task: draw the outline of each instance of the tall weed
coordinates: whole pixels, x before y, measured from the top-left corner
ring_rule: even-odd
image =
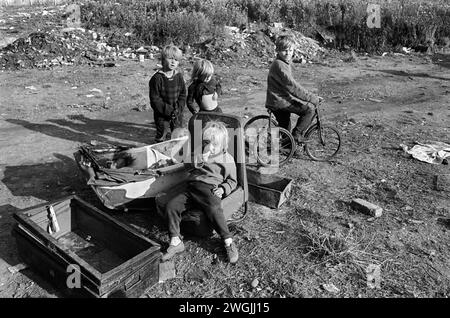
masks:
[[[234,26],[242,28],[250,22],[259,22],[267,24],[282,22],[287,26],[303,33],[313,38],[321,30],[330,32],[340,39],[341,45],[368,52],[375,52],[403,46],[425,45],[445,37],[450,37],[450,4],[444,0],[373,0],[369,2],[381,5],[381,28],[367,28],[367,1],[361,0],[114,0],[90,0],[82,4],[82,21],[87,28],[121,28],[133,33],[138,41],[159,45],[169,42],[180,44],[194,44],[206,38],[215,36],[226,25]]]

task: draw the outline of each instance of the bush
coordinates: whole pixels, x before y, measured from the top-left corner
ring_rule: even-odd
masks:
[[[155,16],[154,19],[146,19],[141,21],[141,25],[135,25],[136,35],[147,42],[156,43],[160,45],[164,45],[169,43],[173,43],[177,45],[182,45],[196,43],[202,40],[202,36],[206,35],[210,23],[209,19],[201,12],[188,12],[184,10],[183,11],[173,12]]]
[[[398,0],[372,0],[371,3],[381,4],[382,26],[379,30],[367,28],[367,2],[362,0],[186,0],[100,0],[88,2],[82,5],[82,21],[87,28],[120,28],[135,34],[136,40],[150,44],[163,45],[170,42],[193,45],[215,35],[226,25],[242,27],[251,22],[260,22],[268,24],[281,21],[287,26],[303,33],[308,36],[314,36],[318,28],[335,33],[342,38],[342,43],[367,52],[377,52],[399,46],[425,45],[433,40],[450,36],[450,5],[443,0],[414,1]]]
[[[216,27],[222,27],[226,25],[239,27],[243,27],[248,24],[248,20],[247,13],[246,9],[240,6],[236,2],[228,0],[210,0],[201,2],[205,5],[203,9],[201,9],[210,19]]]

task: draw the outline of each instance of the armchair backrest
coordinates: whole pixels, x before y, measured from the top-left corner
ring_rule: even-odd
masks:
[[[190,136],[191,162],[193,162],[196,149],[198,149],[202,143],[202,131],[208,121],[219,121],[224,123],[227,128],[229,137],[228,151],[233,157],[235,161],[237,170],[237,181],[244,191],[244,195],[245,203],[248,199],[248,189],[246,168],[245,159],[245,149],[244,138],[243,123],[241,118],[234,115],[212,112],[198,112],[190,118],[188,126]]]

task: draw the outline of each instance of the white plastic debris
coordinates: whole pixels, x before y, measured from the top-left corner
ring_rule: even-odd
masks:
[[[381,274],[381,269],[380,265],[373,264],[369,264],[367,268],[366,267],[366,272],[367,286],[372,289],[376,288],[380,288]]]
[[[408,54],[412,53],[411,52],[411,48],[402,47],[402,52]]]
[[[29,267],[28,266],[28,265],[24,263],[19,263],[21,264],[18,264],[14,266],[8,267],[8,270],[13,274],[14,274],[21,271],[22,270],[23,270]]]
[[[334,284],[330,283],[331,284],[322,284],[322,288],[331,293],[335,294],[339,292],[340,291]]]
[[[259,285],[259,281],[256,277],[251,283],[252,288],[255,288]]]

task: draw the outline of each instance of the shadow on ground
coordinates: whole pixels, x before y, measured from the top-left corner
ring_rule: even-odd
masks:
[[[399,70],[379,70],[379,72],[387,73],[392,75],[410,77],[415,77],[428,78],[442,80],[446,81],[450,81],[450,77],[445,77],[433,76],[426,73],[419,73],[407,72]]]
[[[82,175],[73,159],[62,154],[54,153],[54,157],[58,159],[58,161],[29,165],[12,166],[12,165],[4,167],[3,179],[1,180],[10,191],[13,196],[30,196],[47,201],[54,200],[60,197],[75,193],[81,193],[88,188],[85,182],[82,182]]]
[[[33,123],[25,120],[17,119],[7,119],[7,121],[13,124],[20,125],[27,129],[34,131],[53,137],[83,143],[87,143],[93,140],[125,146],[135,146],[135,142],[140,143],[149,144],[153,142],[155,131],[154,124],[147,125],[116,121],[103,120],[95,119],[91,119],[83,115],[70,115],[65,119],[50,119],[43,123]]]

